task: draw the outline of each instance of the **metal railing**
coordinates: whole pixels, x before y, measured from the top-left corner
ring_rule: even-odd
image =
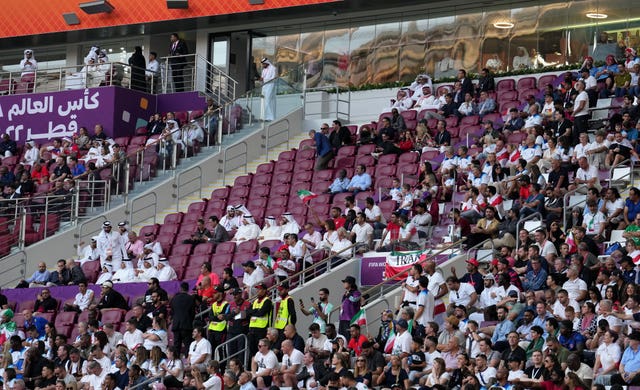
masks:
[[[145,77],[146,70],[120,62],[105,62],[103,63],[76,65],[47,69],[36,70],[23,76],[22,71],[14,72],[0,72],[0,95],[38,93],[91,88],[103,86],[117,86],[144,91],[149,91],[149,87],[157,82],[155,76]],[[134,85],[132,85],[132,73],[137,74],[133,78]]]
[[[241,334],[233,337],[216,346],[213,352],[212,357],[217,359],[219,363],[225,363],[237,356],[243,355],[242,360],[244,367],[250,367],[249,355],[248,354],[249,350],[248,345],[248,339],[245,334]],[[227,348],[227,346],[233,342],[241,339],[244,341],[245,349],[237,351],[230,355]]]
[[[519,241],[520,243],[519,237],[518,237],[521,226],[524,227],[524,223],[527,221],[534,220],[537,218],[543,225],[544,221],[541,214],[542,213],[537,212],[531,214],[526,217],[523,217],[518,220],[516,232],[516,235],[515,239],[516,243],[515,249],[517,254],[517,252],[519,248]],[[529,232],[530,234],[533,232]]]
[[[476,252],[475,257],[478,262],[483,262],[484,258],[484,257],[479,258],[478,254],[480,250],[485,250],[483,249],[489,250],[492,252],[490,253],[495,253],[495,247],[493,243],[493,239],[489,238],[488,238],[483,241],[471,247],[466,250],[466,256],[470,258],[470,253],[475,250]],[[484,244],[488,242],[489,244],[490,242],[490,249],[484,248]]]
[[[326,117],[336,118],[346,123],[350,122],[351,100],[351,90],[341,91],[339,85],[329,85],[320,87],[308,88],[306,86],[306,77],[303,90],[304,94],[303,100],[305,101],[303,114],[305,117],[311,115],[317,115],[323,118]],[[326,104],[334,109],[327,111],[320,109],[318,113],[311,114],[306,111],[307,105],[313,105],[316,104],[322,105]],[[320,95],[319,99],[311,99],[307,94],[320,91]],[[345,99],[340,98],[342,93],[346,93],[348,97]],[[324,97],[322,92],[326,92],[326,99]],[[341,107],[346,105],[346,109],[343,110]]]
[[[161,71],[162,77],[161,88],[165,93],[187,91],[198,91],[203,93],[210,97],[219,107],[236,99],[238,84],[230,75],[214,65],[202,56],[194,54],[180,56],[169,56],[161,58]]]
[[[626,187],[626,182],[633,183],[634,178],[634,174],[633,163],[630,159],[627,159],[622,161],[617,164],[610,167],[609,174],[608,187],[619,187],[617,186]],[[616,171],[621,172],[622,170],[622,174],[617,174],[616,176]],[[628,172],[625,171],[628,169]]]
[[[219,106],[235,99],[237,94],[238,82],[229,75],[199,55],[192,54],[183,56],[164,57],[160,58],[160,69],[157,74],[125,63],[115,61],[102,63],[75,65],[56,68],[41,69],[26,73],[22,71],[8,72],[0,72],[0,95],[52,92],[66,90],[91,88],[102,86],[120,86],[156,94],[184,91],[200,91],[212,98]],[[173,78],[181,73],[183,80],[177,87]]]
[[[566,192],[563,197],[563,228],[567,229],[566,228],[567,224],[567,217],[572,211],[571,209],[576,206],[586,203],[586,198],[580,201],[570,205],[570,199],[572,195],[576,195],[578,188],[576,189]],[[573,206],[570,209],[569,206]]]

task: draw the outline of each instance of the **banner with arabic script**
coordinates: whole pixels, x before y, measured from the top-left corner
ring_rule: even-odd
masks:
[[[114,88],[95,88],[91,89],[4,96],[0,97],[0,133],[6,133],[19,144],[23,144],[28,139],[34,140],[39,144],[46,142],[55,138],[70,137],[77,132],[79,128],[83,126],[87,127],[92,135],[94,124],[102,124],[107,134],[111,136],[116,136],[113,130],[115,93]]]
[[[386,256],[385,273],[385,277],[388,279],[404,279],[407,277],[407,273],[401,273],[404,271],[409,269],[412,265],[420,260],[420,258],[424,251],[411,251],[403,252],[397,251],[399,252],[391,252]]]

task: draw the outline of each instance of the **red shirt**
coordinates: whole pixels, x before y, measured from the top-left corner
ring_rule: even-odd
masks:
[[[367,337],[361,334],[358,338],[357,340],[353,338],[349,340],[347,348],[354,351],[355,356],[360,356],[362,352],[362,345],[366,340],[367,342]]]
[[[346,218],[342,217],[338,217],[333,219],[335,226],[336,229],[340,229],[339,228],[344,226],[346,221]]]
[[[391,241],[394,241],[399,239],[399,235],[400,225],[398,225],[392,222],[388,222],[387,226],[387,230],[389,234],[390,237],[389,237]]]

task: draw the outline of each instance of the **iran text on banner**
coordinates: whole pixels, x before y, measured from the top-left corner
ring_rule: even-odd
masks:
[[[385,277],[388,279],[405,279],[407,275],[406,273],[400,274],[409,268],[420,260],[425,251],[407,251],[405,252],[392,252],[387,255],[385,267]]]
[[[354,316],[350,321],[350,325],[351,325],[358,324],[356,325],[363,327],[361,326],[367,325],[367,321],[365,309],[361,308]]]
[[[298,190],[297,194],[303,203],[307,203],[312,199],[318,197],[318,195],[308,190]]]

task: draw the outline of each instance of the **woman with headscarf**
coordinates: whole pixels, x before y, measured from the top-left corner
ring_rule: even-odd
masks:
[[[277,76],[276,67],[266,58],[262,58],[261,63],[263,68],[260,79],[263,83],[262,92],[265,102],[264,121],[273,121],[275,118],[275,103],[276,88],[275,81],[273,81]]]
[[[146,81],[145,77],[146,61],[144,56],[142,53],[142,49],[140,46],[136,46],[132,55],[129,59],[128,62],[131,67],[131,89],[146,92]]]
[[[32,93],[35,85],[35,73],[37,69],[37,62],[35,58],[31,49],[25,49],[24,52],[24,58],[20,61],[21,75],[21,82],[27,83],[27,91]]]

